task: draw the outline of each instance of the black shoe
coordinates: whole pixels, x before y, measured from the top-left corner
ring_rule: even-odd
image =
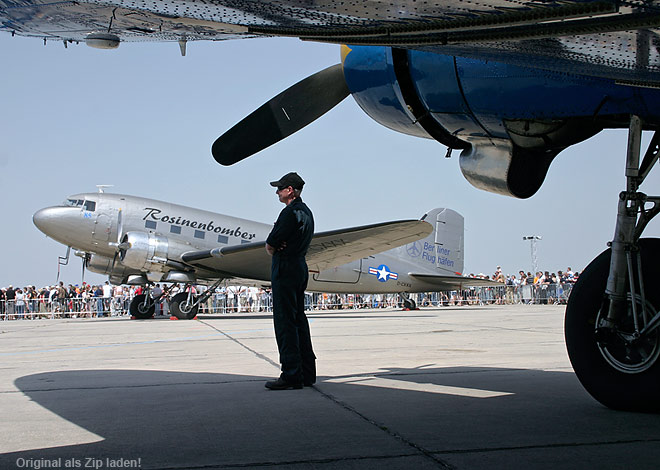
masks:
[[[313,381],[309,380],[305,380],[304,379],[303,384],[306,387],[310,387],[314,385],[315,384],[315,380]]]
[[[291,383],[286,381],[280,377],[274,381],[270,381],[266,382],[265,387],[271,390],[283,390],[300,389],[304,388],[302,383]]]

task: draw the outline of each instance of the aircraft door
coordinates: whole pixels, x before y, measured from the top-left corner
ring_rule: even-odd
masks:
[[[93,233],[93,239],[99,241],[110,241],[110,234],[112,230],[112,218],[107,214],[99,212],[96,216]]]
[[[312,276],[313,280],[319,282],[345,283],[352,284],[356,284],[359,280],[362,260],[360,259],[338,267],[329,269],[316,273]]]

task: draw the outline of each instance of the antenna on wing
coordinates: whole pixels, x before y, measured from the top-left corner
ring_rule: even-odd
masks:
[[[97,188],[99,193],[104,193],[104,189],[114,187],[114,185],[96,185]]]

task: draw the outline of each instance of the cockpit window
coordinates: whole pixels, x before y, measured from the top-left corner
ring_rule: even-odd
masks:
[[[84,201],[80,199],[67,199],[65,202],[65,206],[74,207],[78,206],[82,206]]]
[[[64,203],[65,206],[70,207],[80,207],[87,211],[91,212],[95,211],[96,205],[96,201],[87,200],[79,199],[67,199]]]

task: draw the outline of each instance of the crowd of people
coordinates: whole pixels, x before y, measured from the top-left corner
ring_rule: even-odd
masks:
[[[86,283],[66,285],[61,281],[56,284],[39,288],[34,286],[20,287],[9,286],[0,290],[0,321],[27,318],[75,317],[82,318],[128,315],[130,302],[135,296],[143,293],[142,286],[111,286],[107,280],[104,284],[92,285]],[[566,303],[571,290],[579,275],[570,268],[556,272],[540,271],[534,274],[520,270],[518,274],[504,275],[499,265],[492,275],[470,274],[470,278],[481,278],[503,283],[501,287],[475,287],[459,291],[410,294],[410,298],[419,306],[426,307],[484,304],[511,304],[520,303],[543,304]],[[272,293],[266,288],[227,285],[218,287],[205,303],[200,306],[200,313],[272,312]],[[402,304],[399,294],[345,294],[307,293],[306,298],[306,309],[313,310],[363,308],[397,308]],[[176,294],[183,291],[184,286],[175,283],[166,285],[155,284],[150,292],[153,298],[160,297],[156,305],[156,315],[168,315],[169,309],[168,300]],[[193,286],[194,293],[200,293],[206,290],[206,285]]]
[[[145,289],[141,286],[111,286],[107,280],[104,284],[92,285],[87,283],[66,285],[61,281],[57,284],[40,288],[29,286],[23,288],[10,286],[0,289],[0,320],[36,318],[69,317],[84,318],[128,315],[130,304],[134,297],[142,294]],[[207,301],[200,306],[200,313],[220,313],[270,311],[272,303],[270,289],[236,286],[223,286],[217,288]],[[176,283],[164,285],[157,283],[150,290],[150,295],[156,300],[155,315],[169,315],[169,300],[177,294],[184,291],[185,286]],[[194,294],[202,293],[208,288],[202,285],[190,286]]]

